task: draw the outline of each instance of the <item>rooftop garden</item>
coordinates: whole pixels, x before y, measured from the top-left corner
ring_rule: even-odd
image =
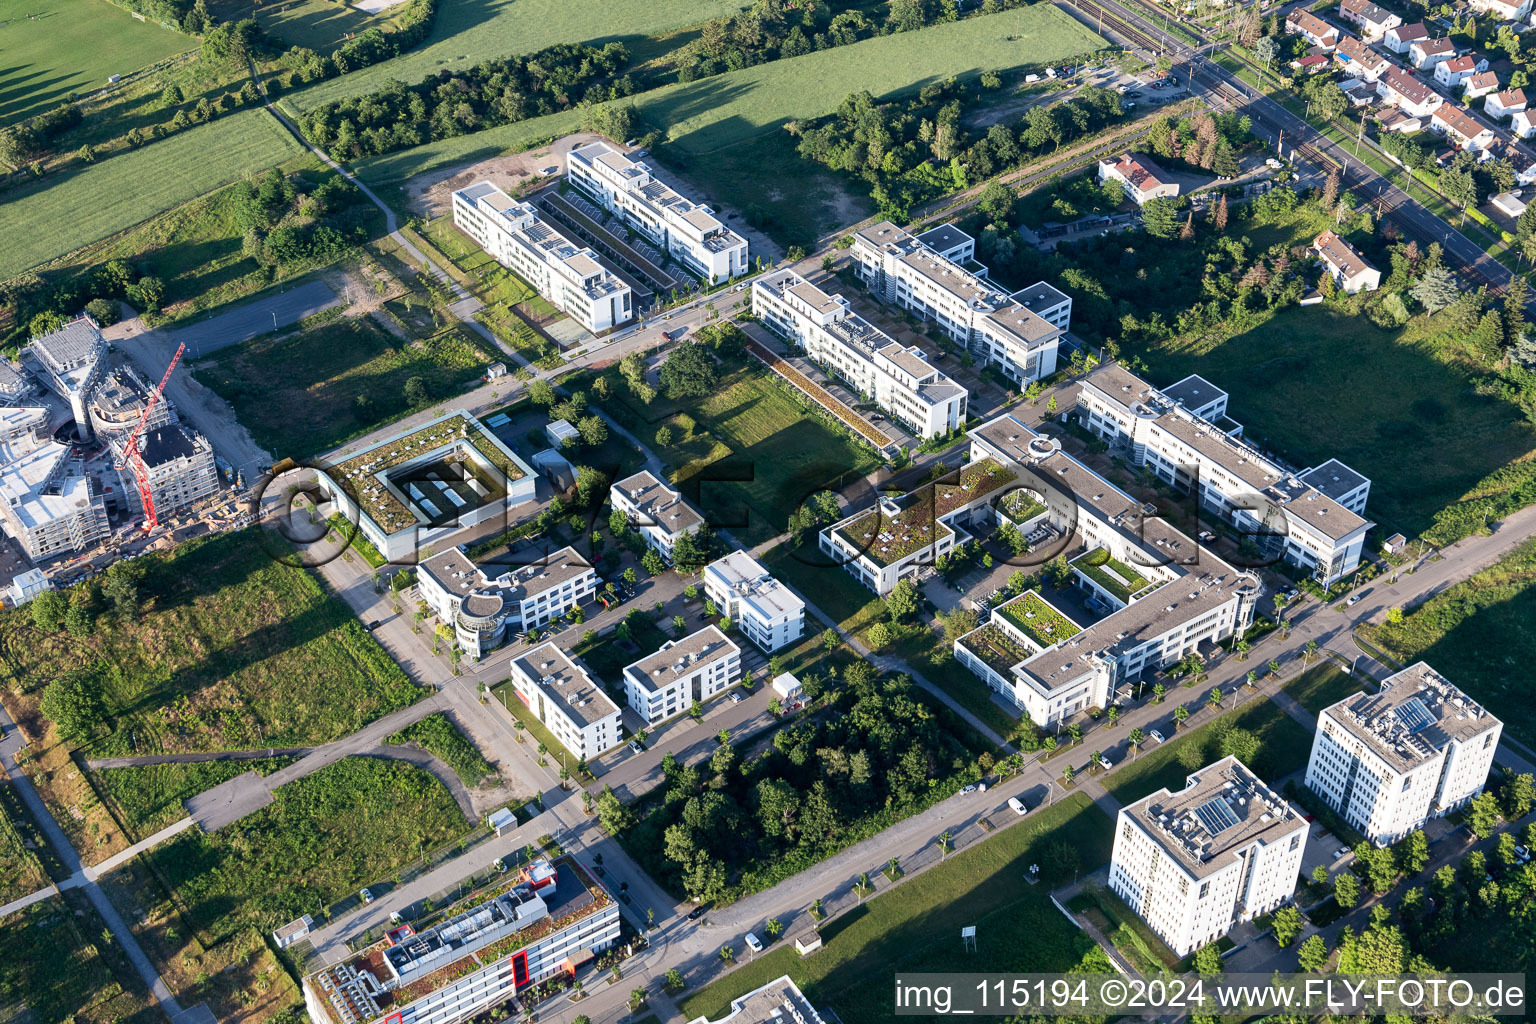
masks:
[[[1032,589],[1001,605],[994,611],[1041,648],[1048,648],[1080,632],[1082,628]]]
[[[1150,581],[1127,564],[1110,556],[1103,548],[1095,548],[1073,561],[1072,566],[1124,603],[1129,604],[1132,595],[1150,586]]]
[[[426,425],[421,429],[360,453],[336,466],[329,475],[363,511],[387,533],[394,533],[416,523],[415,515],[377,478],[379,474],[461,439],[467,440],[474,449],[509,480],[518,480],[524,475],[522,469],[505,454],[474,420],[462,414]]]
[[[1038,500],[1027,490],[1020,488],[1009,492],[999,503],[998,509],[1016,524],[1022,524],[1046,511],[1046,506]]]
[[[958,641],[1000,675],[1006,677],[1013,666],[1028,659],[1032,653],[1003,630],[989,623],[965,635]]]
[[[988,457],[964,468],[957,483],[939,483],[926,485],[904,498],[904,505],[895,516],[885,516],[877,507],[858,517],[838,531],[843,540],[882,566],[894,564],[953,532],[937,521],[1013,482],[1017,474]]]

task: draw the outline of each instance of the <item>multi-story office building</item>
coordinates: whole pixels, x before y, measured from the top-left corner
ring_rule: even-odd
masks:
[[[572,859],[534,861],[489,894],[475,894],[446,909],[435,924],[422,930],[405,923],[389,931],[385,937],[342,962],[310,973],[302,984],[310,1024],[455,1024],[486,1012],[513,1013],[508,1001],[522,991],[561,972],[572,974],[618,942],[621,928],[618,904],[599,883]]]
[[[519,563],[502,562],[474,563],[468,558],[462,545],[421,560],[418,569],[418,593],[442,622],[451,623],[459,648],[473,660],[504,643],[509,636],[545,625],[594,595],[598,580],[594,569],[570,546],[548,554],[540,552]]]
[[[713,1020],[701,1015],[688,1024],[823,1024],[823,1019],[812,1006],[789,976],[784,975],[731,1001],[729,1014]]]
[[[629,322],[635,316],[632,289],[589,248],[575,244],[542,219],[532,205],[512,199],[487,180],[453,193],[454,223],[500,263],[524,278],[555,306],[595,335]]]
[[[566,748],[577,758],[590,759],[617,745],[620,740],[621,712],[578,660],[562,651],[553,642],[547,642],[510,661],[510,680],[517,696]]]
[[[1125,445],[1130,464],[1145,468],[1170,485],[1198,496],[1200,503],[1250,537],[1264,554],[1280,557],[1313,571],[1318,580],[1330,584],[1357,568],[1366,533],[1374,524],[1362,517],[1371,481],[1334,459],[1302,472],[1293,472],[1235,436],[1241,431],[1197,412],[1180,399],[1179,384],[1163,393],[1117,364],[1105,364],[1085,377],[1076,401],[1080,424],[1113,444]],[[1225,419],[1225,396],[1223,392],[1217,416]]]
[[[873,402],[912,433],[923,438],[939,437],[959,428],[965,422],[968,391],[928,363],[919,346],[904,347],[854,312],[844,296],[828,294],[788,268],[758,277],[752,284],[753,312],[769,327],[805,351],[806,355]]]
[[[1483,790],[1498,745],[1502,723],[1425,663],[1420,662],[1389,677],[1375,693],[1359,693],[1324,710],[1318,718],[1305,783],[1362,834],[1382,844],[1394,843],[1429,820],[1460,808]]]
[[[106,538],[110,531],[104,496],[94,476],[87,471],[79,452],[48,439],[27,435],[7,440],[0,449],[0,523],[33,563],[38,564],[88,549]]]
[[[1136,500],[1063,451],[1059,442],[1037,433],[1012,415],[1001,416],[972,431],[971,463],[1006,466],[1011,484],[984,497],[1041,551],[1068,554],[1069,543],[1081,549],[1068,563],[1102,618],[1083,628],[1032,591],[993,610],[989,622],[955,641],[956,658],[1016,708],[1046,728],[1091,708],[1106,706],[1118,687],[1150,670],[1161,668],[1251,625],[1262,586],[1255,575],[1237,569],[1166,523]]]
[[[766,652],[775,651],[800,638],[804,628],[804,603],[783,584],[770,575],[748,552],[737,550],[707,565],[702,574],[706,597],[713,601],[721,614],[728,616],[751,641]]]
[[[1178,182],[1169,179],[1164,171],[1148,158],[1138,154],[1123,154],[1115,158],[1101,160],[1098,164],[1098,176],[1100,181],[1116,181],[1121,185],[1127,196],[1140,206],[1155,198],[1173,198],[1178,196],[1180,189]]]
[[[1009,295],[986,278],[986,268],[965,257],[965,266],[957,256],[967,248],[968,235],[949,225],[915,236],[886,220],[855,233],[851,255],[858,275],[879,299],[936,322],[950,337],[1012,379],[1026,384],[1055,372],[1058,342],[1068,328],[1070,315],[1051,320],[1024,300],[1041,292],[1035,285]]]
[[[633,160],[601,139],[573,149],[567,156],[567,173],[570,181],[708,283],[713,285],[748,273],[748,242],[725,225],[708,206],[693,203],[659,180],[647,164]]]
[[[163,396],[154,404],[146,419],[144,414],[152,395],[152,387],[131,367],[123,366],[106,373],[91,395],[88,405],[88,412],[93,429],[99,437],[110,438],[129,433],[139,426],[142,419],[145,431],[167,426],[177,420],[173,406],[168,397]]]
[[[625,667],[623,677],[627,702],[647,725],[653,725],[688,711],[694,701],[705,702],[736,683],[742,675],[740,648],[715,626],[710,625],[689,636],[666,643],[656,652]]]
[[[677,541],[683,536],[697,532],[704,524],[703,516],[676,491],[668,487],[650,471],[643,471],[611,485],[610,500],[615,509],[624,512],[649,545],[664,558],[670,561]]]
[[[1176,793],[1164,788],[1119,811],[1108,884],[1178,955],[1185,955],[1224,936],[1234,925],[1277,908],[1294,893],[1309,830],[1307,821],[1236,758],[1226,757],[1188,776],[1185,787]]]
[[[220,482],[212,448],[205,437],[174,422],[141,432],[136,441],[141,462],[130,458],[126,448],[127,437],[121,435],[112,445],[125,495],[136,501],[135,507],[143,513],[141,487],[147,487],[157,515],[162,518],[188,508],[218,493]]]

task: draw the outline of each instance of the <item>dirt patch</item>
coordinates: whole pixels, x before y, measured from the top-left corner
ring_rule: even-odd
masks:
[[[361,263],[351,263],[343,267],[333,267],[321,272],[320,278],[342,301],[350,316],[360,316],[377,311],[387,301],[405,293],[406,287],[380,263],[369,258]]]
[[[510,195],[549,176],[542,173],[549,168],[557,168],[556,174],[563,174],[566,154],[572,149],[602,137],[594,133],[576,133],[565,136],[546,146],[517,153],[512,153],[454,167],[444,175],[440,172],[421,175],[406,181],[404,191],[410,212],[432,218],[451,213],[452,192],[487,179]]]

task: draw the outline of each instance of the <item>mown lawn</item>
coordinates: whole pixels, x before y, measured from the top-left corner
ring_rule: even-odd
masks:
[[[1536,428],[1514,404],[1472,392],[1472,363],[1463,356],[1463,340],[1443,334],[1437,323],[1419,316],[1402,329],[1381,329],[1365,318],[1318,306],[1286,310],[1250,331],[1226,340],[1182,339],[1144,352],[1152,383],[1166,386],[1195,371],[1234,394],[1228,411],[1257,442],[1299,466],[1312,466],[1334,456],[1373,480],[1366,516],[1384,525],[1383,534],[1400,531],[1412,537],[1429,528],[1437,511],[1462,499],[1491,493],[1496,484],[1484,481],[1506,464],[1536,453]]]
[[[106,87],[109,75],[127,75],[165,58],[198,46],[197,39],[150,22],[140,22],[124,9],[100,0],[38,0],[25,4],[6,3],[0,17],[0,118],[0,127],[64,104],[73,93],[85,93]]]
[[[1284,691],[1315,716],[1324,709],[1357,693],[1374,690],[1374,686],[1367,680],[1357,679],[1330,661],[1324,661],[1283,686]]]
[[[266,775],[292,762],[291,758],[263,758],[254,760],[178,763],[91,770],[89,774],[96,788],[111,805],[133,841],[139,841],[186,816],[183,801],[246,772],[253,771]]]
[[[233,21],[253,16],[264,31],[274,36],[284,44],[280,49],[290,46],[300,46],[327,53],[343,43],[348,34],[355,35],[374,27],[386,27],[395,20],[392,16],[399,9],[387,9],[377,14],[371,14],[350,5],[329,3],[324,0],[282,0],[276,3],[263,3],[254,8],[237,0],[213,0],[207,5],[216,19]]]
[[[1506,732],[1526,745],[1536,745],[1536,725],[1528,712],[1536,693],[1530,670],[1536,651],[1536,541],[1528,541],[1496,564],[1441,593],[1408,612],[1401,623],[1365,627],[1362,632],[1368,641],[1406,665],[1423,659],[1504,721]]]
[[[298,143],[265,110],[253,109],[235,113],[94,165],[9,192],[0,214],[0,279],[6,278],[124,230],[164,212],[301,153]],[[237,251],[241,240],[236,232],[233,245]]]
[[[1259,754],[1245,762],[1261,779],[1276,786],[1281,778],[1306,766],[1311,744],[1311,733],[1269,701],[1251,697],[1248,704],[1215,720],[1170,736],[1162,745],[1149,739],[1144,742],[1139,757],[1118,767],[1103,780],[1107,792],[1122,804],[1132,803],[1165,786],[1174,793],[1184,788],[1186,775],[1225,756],[1221,740],[1228,729],[1243,729],[1259,739]]]
[[[40,631],[27,608],[0,612],[0,677],[18,696],[7,704],[40,735],[44,731],[36,704],[47,683],[68,672],[84,672],[98,686],[105,709],[105,723],[87,745],[91,756],[309,745],[340,738],[380,715],[411,704],[422,695],[345,606],[308,572],[279,562],[271,538],[255,527],[189,541],[169,553],[142,556],[146,574],[140,587],[141,609],[124,621],[102,606],[89,636]]]
[[[43,1024],[153,1024],[166,1019],[151,1002],[117,944],[103,941],[104,923],[83,895],[78,892],[41,901],[7,918],[0,932],[0,994],[11,1009],[24,1002],[25,1010],[17,1020],[33,1020]]]
[[[277,789],[273,804],[214,834],[190,829],[147,854],[181,903],[194,926],[211,939],[223,939],[252,924],[266,932],[307,912],[314,914],[372,881],[385,878],[402,866],[467,832],[463,815],[442,783],[429,773],[403,762],[352,756]]]
[[[258,443],[280,457],[299,457],[327,451],[407,414],[455,400],[496,359],[468,332],[453,327],[425,339],[404,340],[369,317],[334,319],[315,328],[226,348],[198,362],[195,377],[233,404],[237,417]],[[426,401],[413,403],[406,399],[405,384],[412,377],[421,377],[428,393]]]
[[[678,999],[685,1018],[725,1016],[730,1000],[783,974],[789,974],[816,1007],[831,1006],[846,1024],[871,1024],[895,1020],[892,979],[895,974],[953,970],[962,963],[967,971],[1060,972],[1075,970],[1112,970],[1102,952],[1049,902],[1048,887],[1070,880],[1076,871],[1092,871],[1109,859],[1113,825],[1083,794],[1073,794],[822,927],[824,947],[805,960],[794,951],[792,940],[814,924],[807,913],[788,918],[779,945],[711,985]],[[966,925],[978,926],[978,952],[962,954],[959,932]],[[1034,886],[1025,881],[1026,867],[1039,862],[1046,877]]]

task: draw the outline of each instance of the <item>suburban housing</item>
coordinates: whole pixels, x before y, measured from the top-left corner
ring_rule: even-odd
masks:
[[[1180,192],[1180,184],[1165,179],[1160,168],[1143,155],[1123,154],[1116,158],[1101,160],[1098,164],[1098,178],[1102,181],[1117,180],[1124,188],[1127,194],[1139,207],[1152,198],[1175,198]]]
[[[507,641],[508,636],[544,625],[571,610],[594,593],[598,583],[595,571],[571,546],[546,554],[538,554],[521,563],[503,562],[473,563],[460,545],[420,561],[418,568],[418,593],[439,620],[450,625],[460,649],[472,659],[478,659]]]
[[[1418,117],[1427,117],[1444,102],[1443,97],[1404,69],[1393,67],[1387,70],[1377,82],[1377,94],[1385,103],[1397,107],[1407,114]]]
[[[549,301],[594,335],[629,322],[635,316],[632,289],[615,271],[604,265],[593,250],[573,243],[543,219],[531,204],[514,200],[490,182],[482,181],[453,193],[454,223],[495,259],[527,280]]]
[[[1483,790],[1498,745],[1502,723],[1425,663],[1420,662],[1390,676],[1375,693],[1359,693],[1325,709],[1319,717],[1305,778],[1306,785],[1369,839],[1384,844],[1395,843],[1430,819],[1458,810]]]
[[[1184,788],[1176,792],[1163,788],[1119,811],[1108,884],[1180,956],[1221,938],[1236,924],[1277,908],[1294,893],[1307,839],[1308,823],[1298,812],[1235,757],[1228,756],[1188,776]]]
[[[517,696],[571,754],[580,759],[589,759],[617,745],[620,739],[621,710],[594,681],[580,662],[562,651],[553,642],[547,642],[511,660],[511,682]]]
[[[648,727],[688,711],[694,701],[703,703],[736,683],[741,677],[741,650],[716,626],[710,625],[686,637],[669,641],[655,652],[625,667],[623,674],[626,700]]]
[[[1367,0],[1345,0],[1338,6],[1341,19],[1357,26],[1363,38],[1368,42],[1376,42],[1381,40],[1389,30],[1400,26],[1404,23],[1401,17]]]
[[[681,537],[695,533],[704,525],[703,516],[676,491],[668,487],[650,471],[642,471],[611,485],[610,500],[614,509],[624,513],[646,541],[658,554],[671,561],[676,544]]]
[[[728,616],[754,644],[767,652],[773,652],[800,638],[804,628],[805,605],[788,587],[774,578],[749,552],[736,550],[711,563],[704,569],[703,580],[706,597],[714,602],[720,614]]]
[[[1314,46],[1327,50],[1333,49],[1337,44],[1339,36],[1337,29],[1321,19],[1302,6],[1296,6],[1288,14],[1285,23],[1286,31],[1291,34],[1299,34]]]
[[[808,356],[878,406],[920,438],[930,438],[945,435],[965,423],[968,391],[928,363],[919,346],[904,347],[854,312],[844,296],[828,294],[791,269],[784,269],[757,277],[752,286],[753,311],[764,324],[804,350]]]
[[[1489,94],[1484,102],[1484,112],[1490,119],[1501,120],[1527,109],[1527,99],[1522,89],[1516,88]]]
[[[748,242],[723,224],[708,206],[692,203],[656,177],[648,164],[635,161],[600,139],[569,151],[566,170],[570,181],[668,253],[710,285],[746,274],[748,267]]]
[[[1380,272],[1353,247],[1330,229],[1323,232],[1314,239],[1312,249],[1322,262],[1326,271],[1340,288],[1348,294],[1377,290],[1380,282]]]
[[[1494,132],[1476,120],[1464,109],[1453,103],[1445,103],[1436,109],[1431,117],[1430,128],[1440,132],[1466,150],[1476,152],[1486,149],[1494,143]]]
[[[1414,43],[1428,38],[1428,30],[1422,21],[1410,24],[1401,25],[1387,30],[1382,41],[1384,47],[1396,54],[1402,54],[1408,51]]]
[[[1032,285],[1009,295],[988,281],[986,268],[963,255],[975,248],[971,237],[949,225],[916,236],[886,220],[856,232],[851,253],[857,274],[878,298],[937,323],[949,336],[1011,378],[1024,384],[1052,374],[1056,367],[1058,341],[1069,327],[1070,300],[1056,290]]]

